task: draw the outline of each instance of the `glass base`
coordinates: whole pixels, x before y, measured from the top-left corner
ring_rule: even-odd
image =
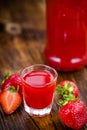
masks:
[[[27,113],[31,116],[36,116],[40,117],[50,114],[52,106],[52,103],[48,106],[46,108],[40,109],[36,109],[28,106],[24,100],[24,108]]]

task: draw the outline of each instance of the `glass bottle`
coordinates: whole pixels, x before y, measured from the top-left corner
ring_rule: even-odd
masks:
[[[87,43],[86,45],[87,39],[87,35],[86,22],[87,24],[86,16],[87,0],[46,0],[46,14],[47,30],[47,34],[46,32],[47,38],[47,42],[44,53],[45,59],[48,64],[59,70],[64,71],[71,71],[79,69],[84,66],[86,65],[87,61]]]

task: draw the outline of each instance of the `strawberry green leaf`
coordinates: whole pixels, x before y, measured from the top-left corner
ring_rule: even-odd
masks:
[[[56,95],[58,100],[58,104],[59,106],[64,105],[70,101],[73,100],[77,100],[79,99],[75,97],[74,92],[74,87],[69,83],[65,83],[64,86],[58,85],[56,88]]]
[[[7,89],[8,91],[13,92],[17,92],[17,89],[13,86],[9,86]]]
[[[4,76],[2,81],[1,84],[4,84],[5,80],[9,78],[9,75],[10,77],[12,73],[10,72],[12,71],[8,71]]]

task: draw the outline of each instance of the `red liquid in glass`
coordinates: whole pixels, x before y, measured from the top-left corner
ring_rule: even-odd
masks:
[[[25,82],[23,87],[24,97],[27,105],[30,107],[38,109],[41,109],[46,107],[51,104],[54,90],[56,85],[56,82],[53,82],[53,81],[54,78],[52,74],[47,71],[41,70],[35,70],[31,72],[24,76],[24,79],[26,83]],[[52,83],[49,84],[49,82],[52,82]]]
[[[76,70],[84,66],[87,62],[87,47],[86,43],[87,41],[87,32],[85,24],[85,19],[87,20],[86,15],[85,17],[85,12],[84,8],[86,7],[87,9],[87,4],[86,0],[46,0],[46,5],[47,23],[47,44],[45,50],[45,58],[48,64],[59,70],[65,71],[69,71]]]

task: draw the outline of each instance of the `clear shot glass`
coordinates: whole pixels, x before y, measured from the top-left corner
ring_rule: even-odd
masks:
[[[39,116],[39,117],[50,114],[52,106],[54,94],[55,89],[56,85],[56,83],[58,75],[55,69],[49,66],[41,64],[36,64],[25,68],[24,69],[21,73],[22,82],[23,86],[23,95],[24,107],[25,111],[29,113],[30,116]]]

